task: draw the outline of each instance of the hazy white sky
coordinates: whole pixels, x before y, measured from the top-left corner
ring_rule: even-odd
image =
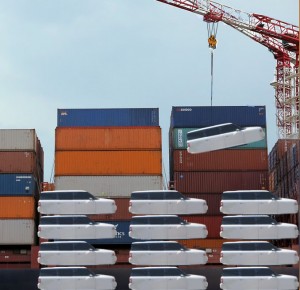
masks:
[[[201,106],[210,105],[210,52],[207,46],[207,35],[206,24],[200,16],[151,0],[0,0],[0,128],[35,128],[42,143],[45,154],[45,182],[50,180],[54,159],[54,135],[58,108],[160,107],[160,123],[163,130],[163,162],[168,169],[168,133],[170,114],[172,106]],[[276,63],[271,53],[264,47],[224,24],[219,24],[218,37],[218,47],[214,54],[214,105],[267,105],[268,137],[269,151],[277,140],[275,116],[274,91],[270,84],[274,77],[274,72]],[[266,15],[294,24],[298,25],[299,2],[295,0],[219,0],[220,3],[248,12]]]

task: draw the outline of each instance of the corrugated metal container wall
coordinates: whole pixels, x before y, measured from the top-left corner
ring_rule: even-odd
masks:
[[[171,118],[171,122],[170,127],[175,128],[191,128],[204,127],[218,124],[227,123],[234,123],[240,126],[259,126],[266,127],[266,113],[265,106],[212,106],[214,107],[206,106],[197,107],[193,106],[188,106],[182,107],[172,107]]]
[[[12,250],[7,250],[4,248],[2,248],[0,252],[0,263],[26,263],[31,262],[31,251],[29,250],[20,250],[17,248],[16,248]]]
[[[190,215],[188,216],[181,216],[182,219],[189,221],[187,222],[196,223],[205,224],[207,228],[208,232],[207,238],[210,239],[220,238],[220,230],[222,222],[222,216],[217,216],[197,215]]]
[[[249,171],[250,172],[174,172],[175,189],[181,192],[186,193],[194,193],[221,192],[228,190],[243,190],[268,189],[268,171],[257,171],[253,172]]]
[[[35,244],[36,240],[36,232],[35,221],[32,219],[0,219],[0,245],[31,245]]]
[[[55,151],[55,176],[82,175],[162,175],[162,151]]]
[[[35,176],[30,174],[0,174],[0,196],[30,196],[37,195],[39,190],[35,179]]]
[[[0,172],[3,173],[34,173],[39,175],[40,177],[42,174],[43,170],[39,164],[38,166],[37,156],[36,158],[36,153],[32,152],[24,151],[0,151]]]
[[[95,215],[89,215],[90,218],[95,221],[112,221],[129,220],[132,218],[132,214],[130,213],[129,212],[129,204],[130,198],[116,198],[115,200],[114,198],[117,208],[117,210],[115,214]]]
[[[203,194],[197,193],[187,193],[183,195],[190,198],[195,198],[202,199],[206,200],[208,206],[208,210],[206,214],[207,215],[223,215],[220,211],[220,204],[222,196],[222,194],[220,193],[201,193]]]
[[[159,112],[158,108],[116,108],[114,109],[108,108],[104,109],[58,109],[57,116],[57,127],[77,127],[84,126],[82,127],[95,126],[159,126]]]
[[[268,170],[268,153],[266,149],[260,150],[261,149],[251,150],[221,150],[199,154],[190,154],[185,150],[173,150],[173,165],[174,171],[245,171]]]
[[[55,133],[55,151],[64,150],[161,150],[161,127],[57,127]]]
[[[132,191],[145,190],[159,190],[163,189],[163,185],[162,176],[135,176],[55,176],[55,190],[69,190],[73,189],[80,190],[84,190],[88,191],[94,195],[98,197],[130,197],[132,192]]]
[[[12,151],[10,150],[17,151],[36,151],[37,149],[37,140],[36,131],[33,129],[1,129],[0,132],[0,150],[3,151]]]
[[[36,215],[36,205],[34,197],[7,197],[1,196],[0,199],[0,219],[4,219],[8,218],[17,219],[23,218],[28,219],[34,219]]]
[[[173,128],[175,129],[170,129],[171,136],[170,140],[170,144],[171,148],[176,149],[187,149],[187,133],[190,131],[200,129],[198,128]],[[233,147],[228,149],[266,149],[267,147],[267,134],[264,139],[256,142],[254,142],[240,146]],[[266,129],[263,129],[265,133],[266,134]]]
[[[223,243],[226,242],[233,242],[238,240],[233,240],[218,238],[220,239],[200,239],[182,240],[178,240],[179,243],[189,248],[208,249],[217,249],[222,248]]]

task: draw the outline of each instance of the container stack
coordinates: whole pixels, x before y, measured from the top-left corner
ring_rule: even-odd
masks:
[[[300,167],[300,140],[298,139],[291,140],[283,139],[279,139],[272,149],[269,155],[269,177],[270,191],[274,192],[278,197],[297,199],[299,203],[300,182],[299,171]],[[290,214],[288,215],[281,215],[278,219],[278,221],[291,223],[299,225],[298,214]],[[286,240],[276,243],[280,246],[289,246],[296,247],[298,244],[297,240]]]
[[[105,197],[115,199],[118,208],[116,213],[112,215],[91,215],[92,220],[111,223],[117,226],[118,236],[114,239],[92,241],[94,245],[100,244],[102,248],[104,243],[114,249],[119,256],[118,263],[123,261],[127,263],[129,248],[132,240],[128,235],[131,216],[128,211],[130,195],[132,191],[141,190],[162,189],[162,156],[161,129],[159,125],[159,112],[157,108],[126,108],[122,109],[58,109],[57,126],[55,133],[55,190],[79,189],[88,191],[97,197]]]
[[[208,252],[209,258],[208,263],[219,263],[219,254],[223,241],[220,237],[219,233],[222,220],[222,215],[219,210],[222,191],[231,190],[258,189],[268,189],[268,166],[267,135],[264,140],[249,144],[228,149],[198,154],[189,154],[187,151],[187,132],[206,127],[226,123],[233,123],[241,127],[261,126],[265,131],[266,135],[266,112],[264,106],[256,106],[252,107],[244,106],[217,106],[215,107],[173,107],[172,109],[169,133],[170,179],[170,188],[174,188],[189,197],[193,197],[207,200],[208,206],[208,211],[206,215],[198,216],[187,216],[188,221],[206,224],[208,231],[208,238],[205,240],[196,240],[186,241],[188,246],[192,248],[204,248]]]
[[[38,257],[30,257],[37,253],[36,248],[36,237],[38,218],[36,209],[40,190],[39,186],[43,179],[44,156],[41,144],[34,129],[1,129],[0,132],[0,226],[0,245],[1,249],[0,260],[0,267],[11,268],[30,267],[31,261]],[[33,266],[37,264],[33,262]]]

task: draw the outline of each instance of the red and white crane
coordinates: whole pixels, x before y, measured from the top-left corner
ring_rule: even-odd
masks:
[[[247,13],[237,9],[208,0],[157,0],[157,1],[179,8],[198,14],[203,16],[203,20],[212,25],[221,21],[239,31],[252,39],[268,48],[273,55],[277,63],[276,68],[276,80],[273,84],[275,91],[275,98],[277,125],[279,138],[285,138],[289,139],[300,138],[300,134],[299,130],[300,126],[299,93],[299,27],[295,25],[263,15],[252,13]],[[216,36],[213,32],[208,39],[210,49],[216,47]]]

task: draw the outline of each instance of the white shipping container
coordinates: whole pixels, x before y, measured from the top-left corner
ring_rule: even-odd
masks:
[[[55,190],[85,190],[91,193],[95,196],[100,197],[130,197],[132,191],[154,190],[158,190],[163,189],[163,183],[162,176],[56,176],[55,179]]]
[[[35,129],[1,129],[0,132],[0,150],[5,151],[36,151],[37,145],[37,137]]]
[[[35,221],[32,219],[0,219],[0,245],[31,245],[35,244],[36,238],[36,232]]]

